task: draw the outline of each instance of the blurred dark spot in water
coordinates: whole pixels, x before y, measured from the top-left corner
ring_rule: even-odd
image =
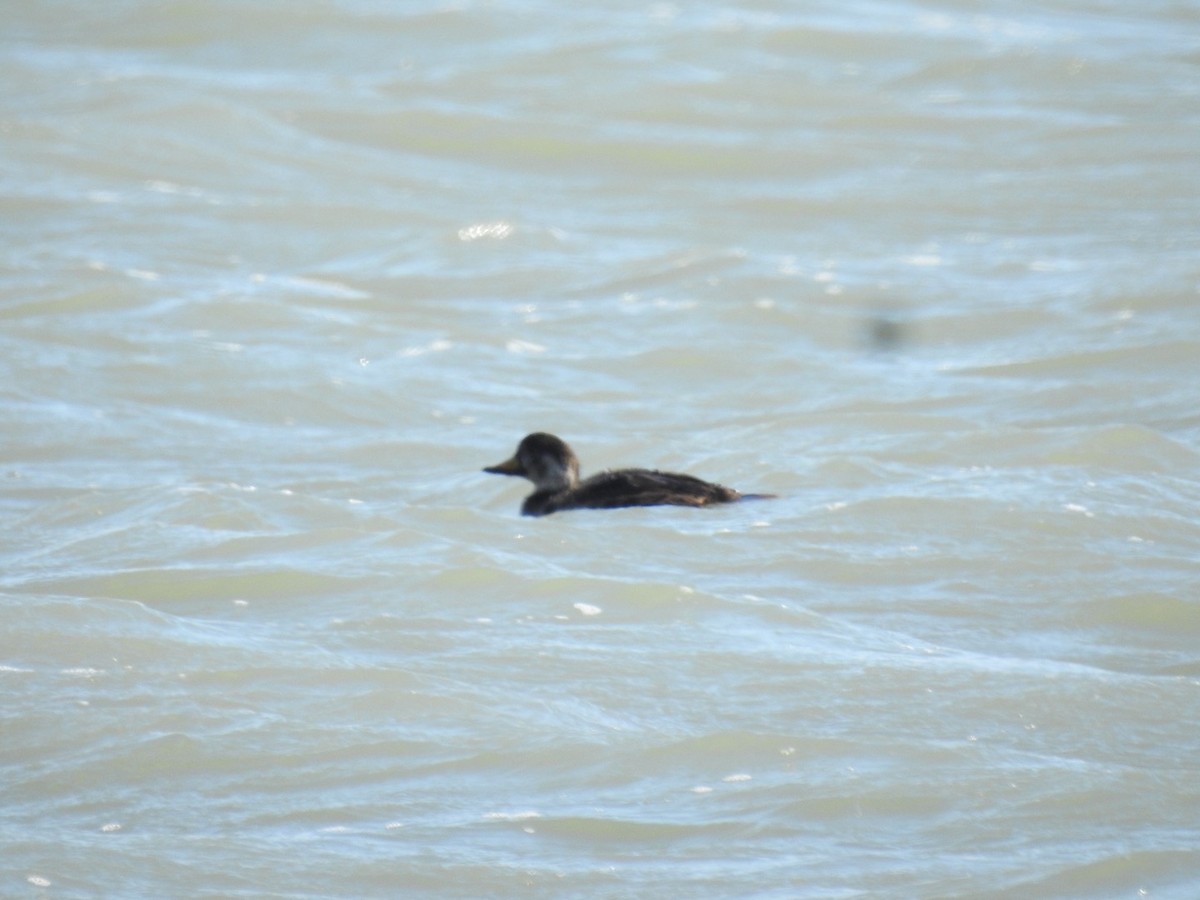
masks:
[[[868,345],[873,351],[890,353],[898,351],[906,340],[905,330],[901,323],[894,317],[890,315],[877,313],[870,318],[866,324],[866,336]]]

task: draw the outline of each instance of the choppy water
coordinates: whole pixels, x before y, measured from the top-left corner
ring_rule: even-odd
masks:
[[[16,897],[1170,897],[1200,895],[1200,169],[1200,3],[1087,0],[706,4],[489,4],[75,2],[9,8],[0,47],[0,692],[0,895]],[[781,499],[708,510],[660,508],[520,519],[523,485],[479,473],[535,428],[563,434],[589,469],[635,464],[691,472]]]

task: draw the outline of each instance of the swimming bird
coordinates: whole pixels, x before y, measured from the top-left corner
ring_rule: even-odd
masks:
[[[698,507],[747,499],[767,498],[772,495],[744,494],[723,485],[707,482],[690,475],[635,468],[605,471],[580,481],[578,459],[568,444],[555,435],[539,432],[527,435],[519,444],[513,457],[499,464],[484,468],[483,472],[524,477],[534,483],[535,491],[522,503],[521,514],[529,516],[541,516],[572,509],[605,509],[638,506],[677,505]]]

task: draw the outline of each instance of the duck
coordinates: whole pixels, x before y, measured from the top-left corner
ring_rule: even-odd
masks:
[[[527,516],[543,516],[562,511],[578,509],[607,509],[642,506],[669,505],[700,507],[749,499],[765,499],[774,495],[758,494],[743,494],[731,488],[689,475],[637,468],[607,470],[580,481],[579,462],[572,448],[558,436],[543,432],[534,432],[522,438],[512,458],[481,470],[486,473],[524,477],[533,483],[535,490],[522,503],[521,514]]]

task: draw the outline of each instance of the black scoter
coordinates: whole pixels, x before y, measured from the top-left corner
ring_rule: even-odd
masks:
[[[513,457],[499,464],[485,468],[484,472],[525,477],[535,485],[535,491],[525,499],[521,509],[523,515],[540,516],[571,509],[600,509],[660,505],[704,506],[741,500],[766,498],[772,495],[744,494],[719,484],[707,482],[693,476],[645,469],[608,470],[579,481],[579,461],[568,444],[554,435],[538,432],[526,436],[520,443]]]

